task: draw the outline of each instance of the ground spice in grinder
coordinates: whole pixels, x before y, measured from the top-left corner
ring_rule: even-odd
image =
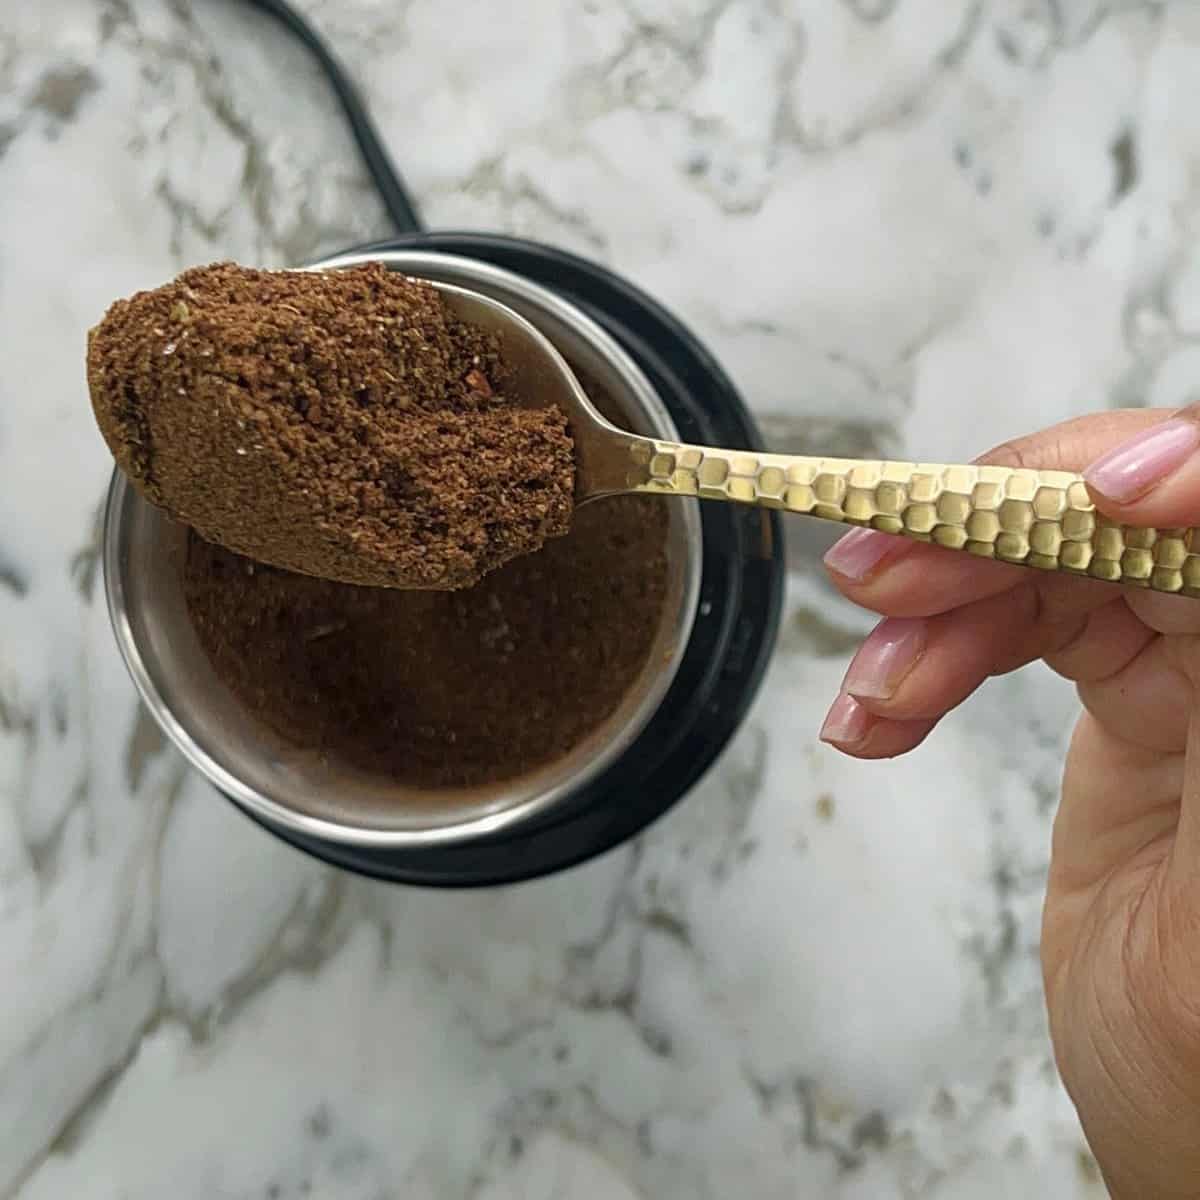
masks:
[[[660,499],[618,496],[577,509],[570,532],[490,573],[472,588],[453,592],[423,592],[353,586],[266,567],[193,536],[185,568],[185,591],[192,622],[216,672],[254,715],[283,738],[410,787],[428,789],[486,785],[514,779],[567,754],[614,712],[646,664],[662,617],[667,579],[666,546],[669,512]],[[621,419],[610,398],[585,378],[587,391],[611,419]]]

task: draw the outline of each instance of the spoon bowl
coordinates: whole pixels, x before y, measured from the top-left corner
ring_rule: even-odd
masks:
[[[566,416],[574,444],[576,506],[601,497],[636,490],[641,476],[631,471],[640,452],[643,456],[655,443],[622,430],[607,420],[595,407],[567,362],[547,337],[529,321],[499,301],[455,284],[428,281],[440,294],[447,308],[460,320],[500,339],[502,356],[511,373],[511,389],[526,408],[556,407]]]

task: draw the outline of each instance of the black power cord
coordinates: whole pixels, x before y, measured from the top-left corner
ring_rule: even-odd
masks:
[[[359,92],[324,41],[303,16],[284,0],[246,0],[250,5],[275,18],[311,52],[324,72],[341,105],[370,176],[398,233],[421,232],[424,228],[416,205],[383,144]]]

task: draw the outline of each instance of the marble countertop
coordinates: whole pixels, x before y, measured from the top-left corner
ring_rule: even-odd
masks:
[[[701,787],[636,843],[559,878],[487,894],[432,894],[377,885],[325,869],[254,828],[184,767],[140,710],[111,640],[97,577],[96,520],[110,465],[89,418],[82,369],[84,334],[111,298],[216,257],[283,266],[388,232],[327,87],[303,51],[268,21],[231,0],[0,0],[0,1197],[484,1200],[836,1200],[1094,1198],[1104,1194],[1049,1056],[1035,953],[1049,830],[1073,694],[1037,669],[991,683],[910,759],[876,766],[848,763],[816,743],[817,725],[866,618],[833,601],[817,567],[826,529],[789,523],[793,570],[778,656],[746,728]],[[480,0],[307,0],[303,5],[359,78],[432,226],[502,230],[556,243],[613,264],[678,311],[717,352],[779,448],[953,459],[1067,415],[1113,403],[1182,403],[1200,384],[1200,8],[1126,0],[528,0],[514,7]]]

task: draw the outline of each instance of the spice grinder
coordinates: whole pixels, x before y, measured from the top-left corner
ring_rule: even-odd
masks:
[[[181,579],[189,532],[143,501],[117,472],[110,488],[103,535],[106,589],[115,635],[148,710],[190,762],[246,814],[292,844],[337,865],[398,882],[451,886],[498,884],[555,871],[599,853],[628,838],[676,802],[709,766],[734,732],[755,691],[774,640],[783,582],[782,544],[775,512],[670,500],[664,599],[647,662],[612,714],[568,753],[518,778],[484,786],[424,790],[405,786],[285,740],[247,712],[213,670],[189,621]],[[373,260],[415,277],[469,286],[514,308],[544,332],[572,364],[613,400],[615,419],[644,435],[756,448],[759,439],[746,410],[716,363],[681,325],[637,289],[596,264],[535,243],[480,234],[415,234],[338,255],[310,266],[330,271]]]

